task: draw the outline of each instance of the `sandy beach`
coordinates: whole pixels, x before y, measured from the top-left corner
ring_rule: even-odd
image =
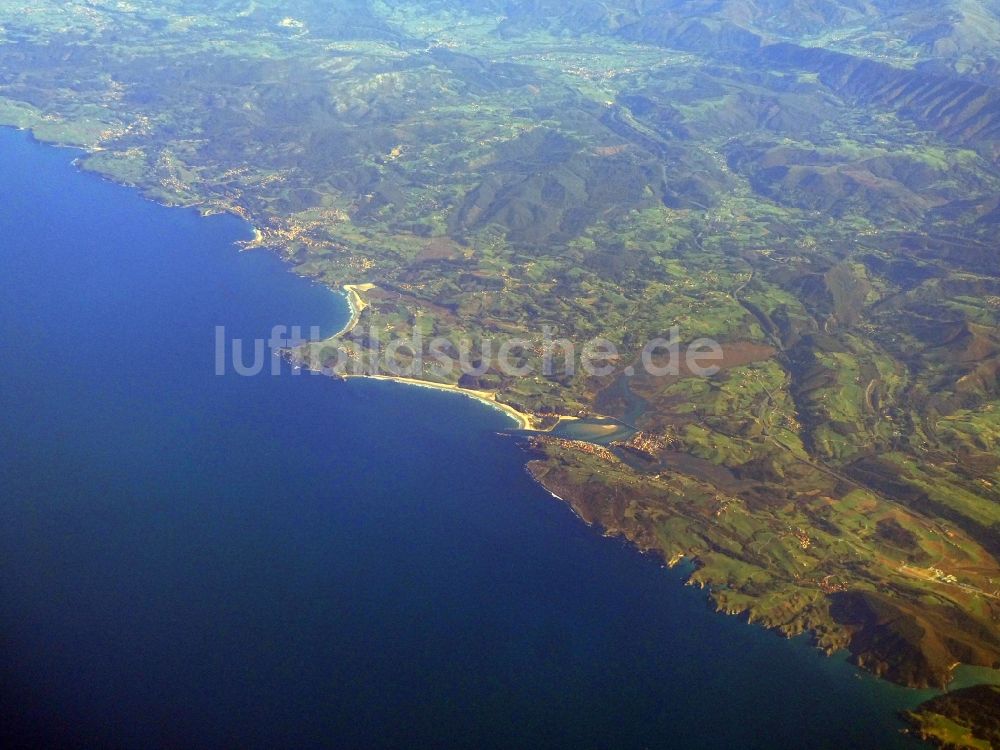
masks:
[[[459,386],[388,375],[345,375],[343,379],[360,378],[387,381],[448,392],[457,393],[476,400],[502,412],[516,422],[519,429],[526,430],[541,431],[540,420],[536,415],[522,412],[507,404],[497,401],[495,392],[487,391],[466,389]],[[577,419],[574,417],[562,416],[559,421]]]
[[[371,289],[376,285],[369,283],[363,284],[349,284],[342,287],[344,293],[350,310],[350,318],[343,328],[335,334],[332,338],[342,336],[352,331],[357,324],[360,318],[360,314],[367,308],[367,304],[360,294]]]

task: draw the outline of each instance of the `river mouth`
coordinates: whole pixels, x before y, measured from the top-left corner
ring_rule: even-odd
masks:
[[[899,734],[894,712],[922,696],[856,674],[847,664],[707,610],[703,593],[681,585],[683,576],[582,524],[524,474],[522,450],[496,433],[510,429],[508,418],[469,399],[384,382],[336,382],[282,366],[251,376],[215,373],[214,330],[248,341],[267,336],[275,324],[338,330],[347,311],[339,296],[293,275],[268,253],[235,251],[248,229],[235,219],[161,207],[70,167],[71,153],[34,144],[25,134],[0,130],[0,334],[7,352],[0,398],[0,672],[3,697],[0,736],[6,746],[365,747],[411,746],[830,747],[909,748],[919,746]]]
[[[585,418],[561,423],[551,433],[557,437],[573,440],[580,440],[605,445],[618,440],[623,440],[635,433],[634,429],[616,420],[609,418]]]

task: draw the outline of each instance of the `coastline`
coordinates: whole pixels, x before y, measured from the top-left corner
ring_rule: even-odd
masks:
[[[441,403],[436,406],[432,403],[427,403],[426,406],[429,407],[420,411],[425,412],[430,416],[428,418],[432,419],[436,418],[433,415],[439,408],[443,410],[448,408],[448,403]],[[404,379],[399,382],[408,383],[411,385],[421,386],[422,384],[419,382]],[[354,445],[360,450],[367,450],[363,444],[359,445],[355,440]],[[423,387],[430,387],[436,384],[428,384]],[[471,413],[467,416],[471,417],[475,417],[476,415]],[[542,501],[544,502],[546,498],[542,497]],[[486,405],[493,406],[493,404],[488,404]],[[448,390],[448,387],[443,389]],[[466,393],[467,396],[471,394]],[[475,410],[473,408],[470,412]]]
[[[342,290],[348,304],[350,315],[349,319],[342,329],[333,335],[331,338],[336,338],[351,332],[359,322],[361,314],[368,306],[361,294],[375,287],[373,283],[364,283],[360,284],[349,284],[343,285]]]
[[[495,392],[490,391],[466,389],[459,386],[417,379],[386,375],[340,375],[343,380],[355,379],[384,381],[441,391],[460,394],[480,402],[494,409],[502,412],[517,423],[519,430],[539,432],[549,432],[562,422],[574,420],[578,417],[560,415],[556,423],[548,427],[542,427],[536,415],[521,411],[507,404],[497,400]]]
[[[515,422],[519,431],[550,432],[564,422],[579,420],[576,416],[558,415],[554,424],[542,428],[539,416],[524,412],[497,400],[495,392],[465,389],[458,386],[415,379],[384,375],[342,375],[340,379],[355,378],[368,378],[462,394],[492,408],[502,412]],[[90,172],[102,179],[136,190],[144,198],[165,207],[190,208],[205,216],[215,213],[227,213],[245,222],[252,233],[251,239],[235,242],[239,250],[269,249],[265,234],[242,207],[231,205],[210,209],[198,203],[182,204],[172,204],[148,195],[142,186],[124,182],[109,175],[98,172]],[[343,327],[328,338],[333,339],[349,334],[359,324],[361,313],[369,306],[361,294],[374,288],[375,284],[366,282],[355,284],[345,284],[340,288],[349,308],[349,318]],[[32,125],[0,124],[2,126],[27,133],[31,139],[43,145],[74,149],[88,155],[102,149],[98,144],[80,145],[38,140]],[[85,171],[77,159],[73,159],[73,166],[80,171]]]
[[[557,426],[567,421],[574,421],[579,418],[572,416],[559,416],[554,424],[546,428],[539,428],[537,415],[523,412],[497,400],[496,392],[465,389],[455,385],[387,375],[349,375],[342,379],[357,377],[388,381],[414,386],[449,392],[459,393],[480,402],[489,407],[502,412],[515,422],[518,430],[544,432],[549,432]],[[349,308],[349,319],[344,326],[335,336],[345,335],[355,328],[359,322],[361,314],[368,306],[361,293],[373,288],[374,284],[364,283],[343,285],[342,289]],[[546,490],[553,498],[565,503],[572,509],[572,504],[548,489],[543,482],[535,479],[539,486]],[[104,175],[97,175],[114,183],[121,183]],[[154,199],[153,202],[169,207],[176,207]],[[256,239],[259,230],[251,224]],[[238,218],[246,220],[240,213],[232,212]],[[58,145],[45,142],[39,142],[47,146]],[[573,509],[574,515],[582,519],[580,515]],[[638,546],[633,545],[637,551],[643,552]],[[74,146],[68,148],[80,148]]]
[[[524,412],[497,400],[495,392],[465,389],[458,386],[395,376],[379,375],[349,375],[340,378],[368,378],[462,394],[503,413],[515,422],[518,430],[541,432],[549,432],[563,422],[577,420],[574,416],[559,415],[555,423],[546,428],[540,425],[537,415]],[[238,206],[224,207],[217,211],[209,210],[198,204],[172,204],[151,197],[138,185],[123,182],[111,176],[97,172],[91,172],[100,178],[127,188],[135,189],[143,197],[165,207],[192,208],[204,217],[216,213],[227,213],[247,223],[252,235],[251,239],[234,243],[241,250],[268,249],[265,235],[261,228],[254,224],[245,210]],[[376,287],[373,283],[344,284],[340,289],[348,305],[349,319],[342,328],[329,338],[338,338],[349,333],[359,324],[361,313],[369,307],[362,294]],[[31,139],[43,145],[73,149],[88,155],[102,149],[99,145],[77,145],[37,139],[31,125],[4,125],[0,125],[27,133]],[[85,171],[77,158],[71,161],[76,170]]]

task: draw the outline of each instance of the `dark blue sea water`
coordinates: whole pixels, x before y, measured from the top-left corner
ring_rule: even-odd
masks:
[[[336,327],[346,316],[342,299],[293,275],[267,252],[237,253],[232,244],[248,232],[237,220],[158,206],[70,166],[75,153],[34,144],[21,132],[0,135],[0,697],[0,744],[148,747],[415,747],[908,748],[893,713],[919,696],[857,675],[847,664],[710,611],[701,592],[681,586],[681,575],[588,528],[529,479],[505,416],[461,397],[383,383],[339,383],[311,375],[214,376],[214,327],[245,338],[267,335],[274,323]]]

